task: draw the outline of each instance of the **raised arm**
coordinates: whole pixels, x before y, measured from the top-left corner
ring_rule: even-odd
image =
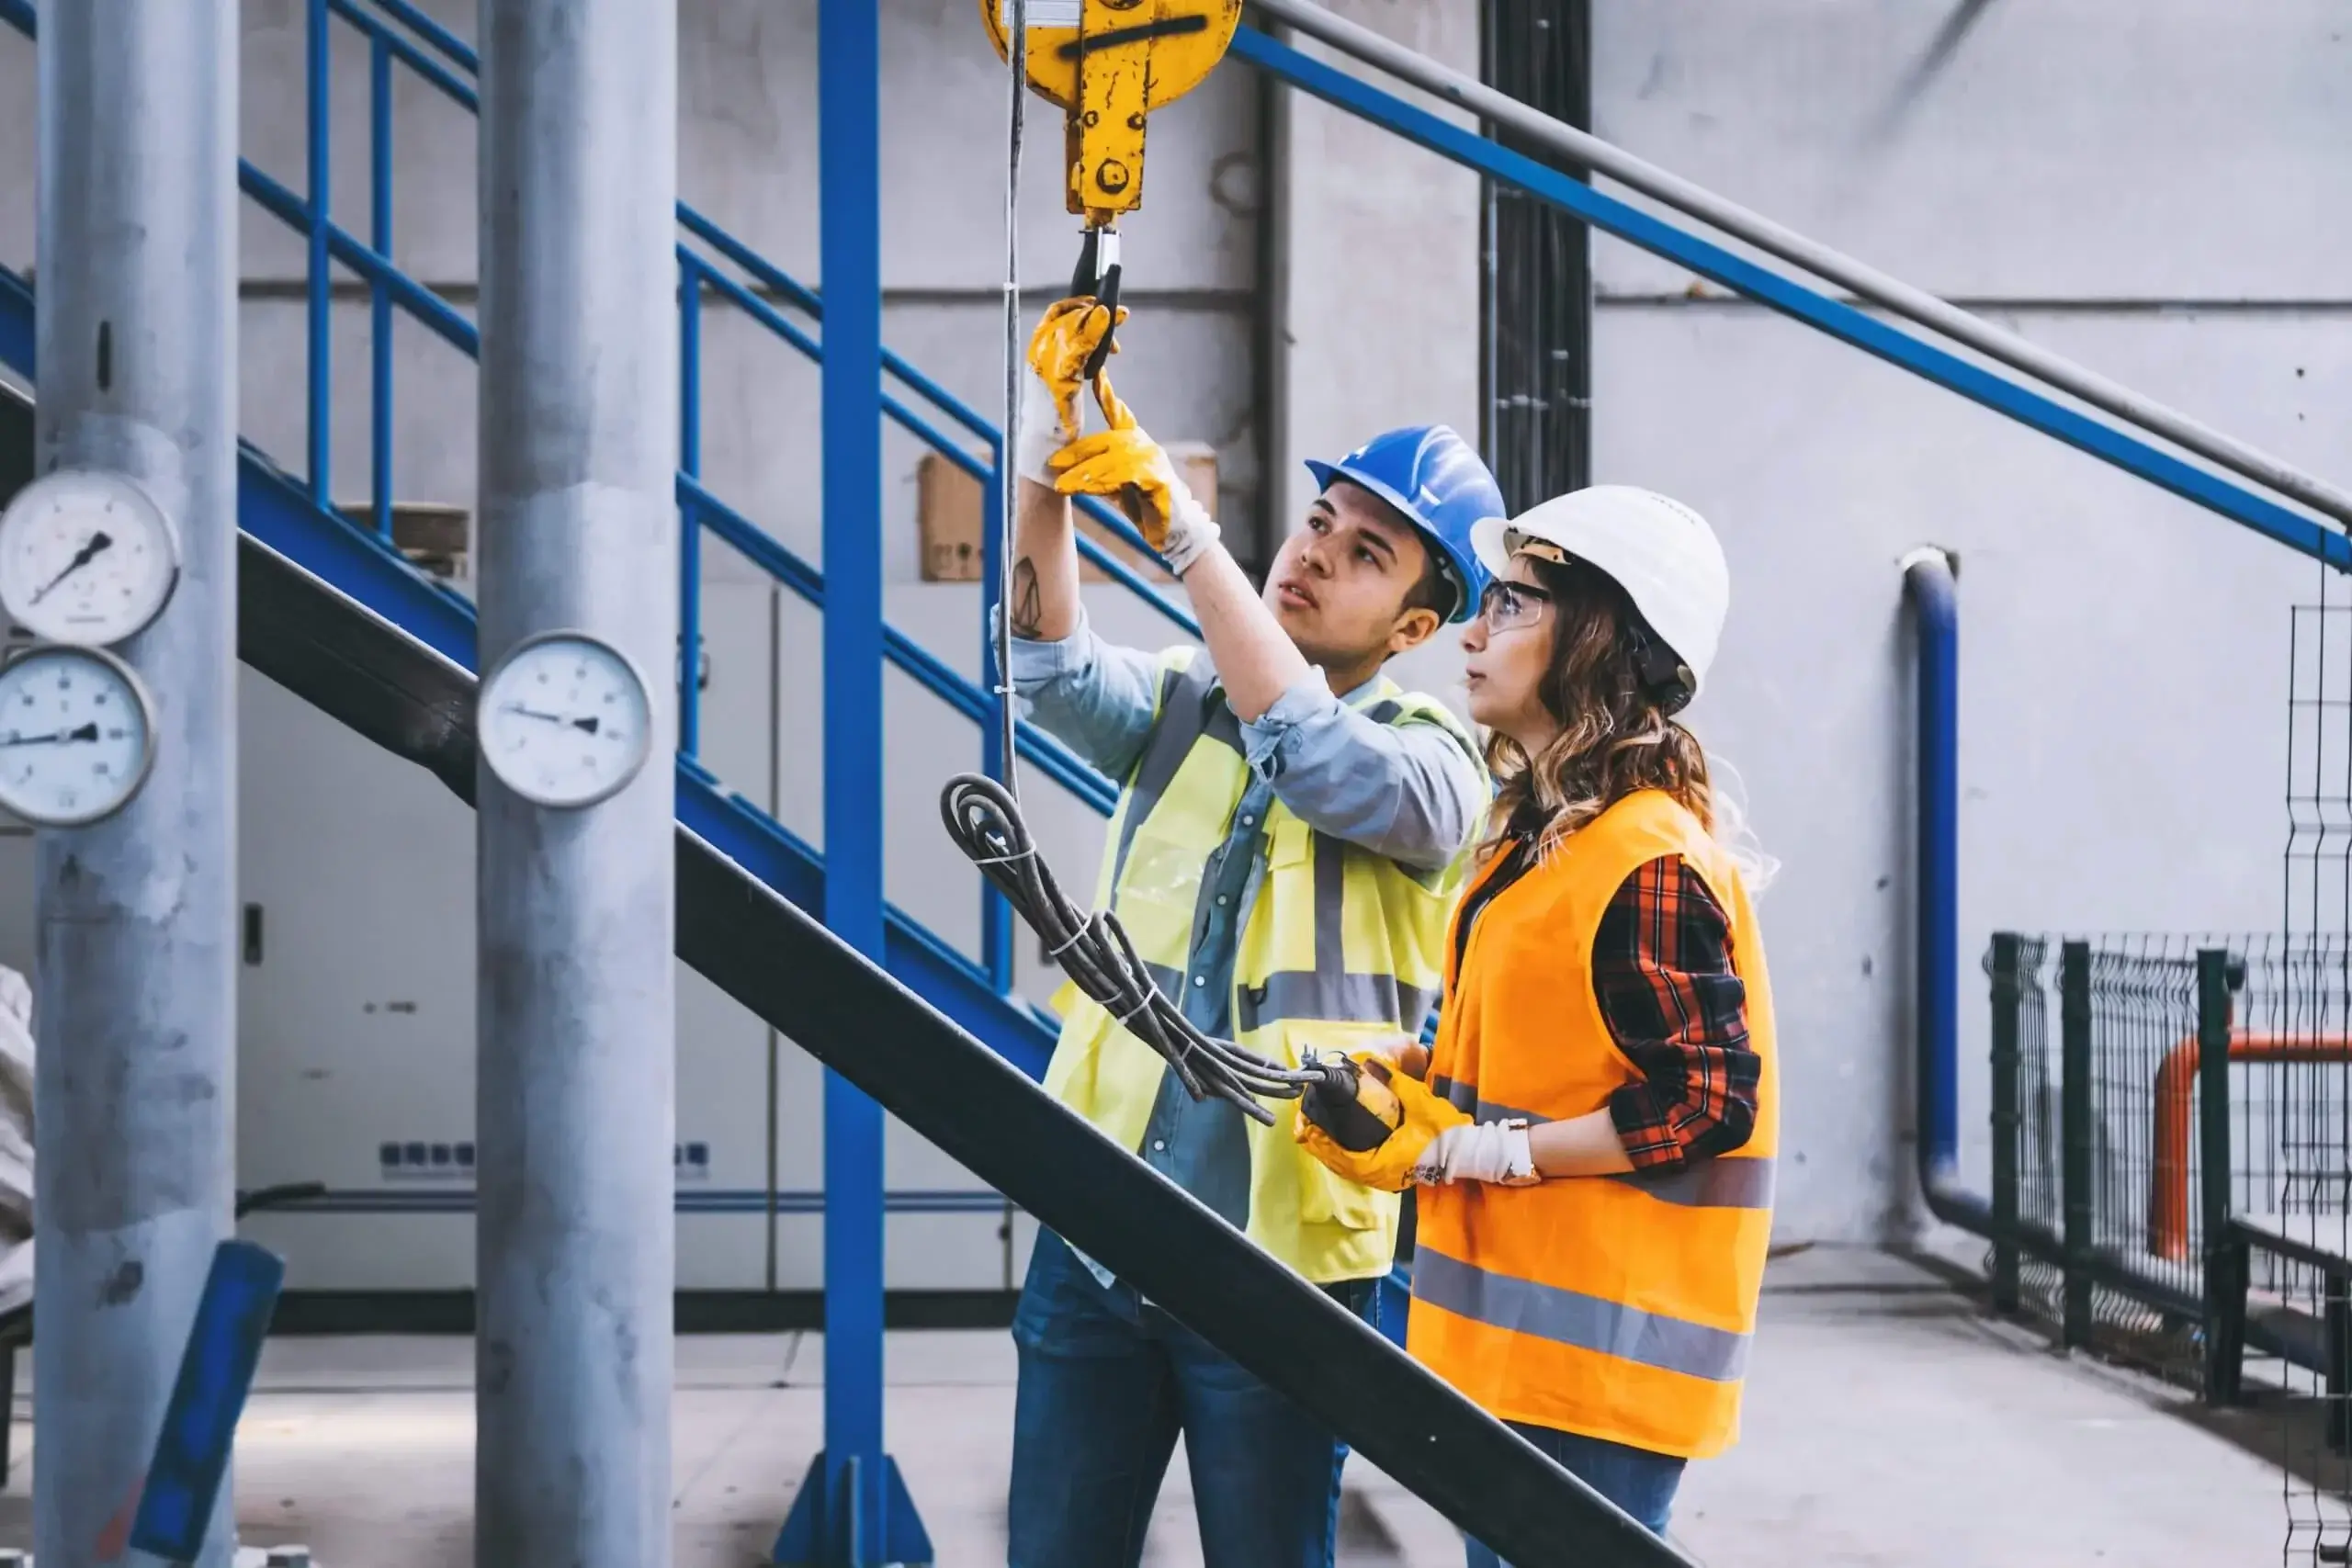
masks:
[[[1024,466],[1018,485],[1017,514],[1012,537],[1012,565],[1007,602],[1012,636],[1025,640],[1057,642],[1072,635],[1080,622],[1080,569],[1069,501],[1047,486],[1031,479]]]
[[[1102,376],[1094,389],[1111,428],[1074,442],[1051,459],[1063,494],[1090,493],[1115,498],[1187,590],[1230,706],[1245,723],[1261,717],[1285,693],[1314,678],[1309,665],[1220,541],[1219,528],[1198,500],[1192,496],[1162,447],[1145,432]]]
[[[1031,341],[1015,462],[1017,502],[1012,538],[1011,579],[1005,607],[1011,625],[1011,683],[1034,721],[1072,748],[1086,762],[1116,780],[1125,776],[1139,753],[1157,712],[1158,660],[1148,653],[1106,645],[1085,626],[1071,502],[1054,488],[1050,460],[1081,427],[1084,362],[1112,322],[1111,312],[1091,299],[1067,299],[1047,310]]]
[[[1052,457],[1082,434],[1086,363],[1104,334],[1126,319],[1126,310],[1113,311],[1091,299],[1061,299],[1044,313],[1029,344],[1020,417],[1019,443],[1013,459],[1017,479],[1009,604],[1013,636],[1032,640],[1058,641],[1071,635],[1080,624],[1079,560],[1069,500],[1057,490]]]

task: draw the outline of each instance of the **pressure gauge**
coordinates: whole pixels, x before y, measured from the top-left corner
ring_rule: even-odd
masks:
[[[476,729],[484,755],[498,778],[522,798],[548,808],[581,808],[606,799],[630,781],[648,757],[652,724],[647,689],[632,662],[607,643],[582,633],[559,631],[528,637],[511,649],[481,685]]]
[[[92,470],[65,470],[48,475],[24,489],[0,517],[0,604],[15,620],[46,640],[85,646],[105,646],[123,641],[147,626],[169,600],[179,574],[177,542],[169,519],[143,488],[125,475]]]
[[[154,743],[152,705],[142,682],[122,660],[101,649],[53,645],[32,648],[0,669],[0,807],[40,827],[62,828],[96,822],[120,809],[137,794],[150,772]]]

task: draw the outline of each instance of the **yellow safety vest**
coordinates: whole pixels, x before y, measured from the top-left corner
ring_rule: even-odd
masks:
[[[1283,1065],[1296,1065],[1303,1046],[1338,1047],[1419,1032],[1442,987],[1446,919],[1470,863],[1467,851],[1442,871],[1426,874],[1317,830],[1275,800],[1265,822],[1267,870],[1240,926],[1230,1013],[1236,1042]],[[1238,719],[1217,694],[1208,660],[1191,648],[1163,654],[1155,727],[1112,818],[1095,906],[1112,908],[1168,995],[1181,995],[1207,861],[1224,840],[1250,780]],[[1318,1284],[1378,1276],[1392,1267],[1399,1200],[1333,1176],[1293,1141],[1296,1100],[1274,1100],[1275,1125],[1250,1122],[1251,1176],[1248,1235],[1267,1251]],[[1046,1090],[1125,1147],[1139,1147],[1166,1070],[1163,1059],[1069,985],[1056,1000],[1065,1021],[1046,1079]],[[1453,737],[1485,780],[1474,739],[1438,702],[1402,690],[1383,675],[1349,700],[1380,723],[1430,722]]]
[[[1755,1127],[1742,1148],[1668,1173],[1558,1179],[1522,1188],[1470,1183],[1420,1189],[1408,1350],[1493,1416],[1686,1458],[1710,1458],[1733,1443],[1769,1240],[1779,1123],[1779,1068],[1769,975],[1757,923],[1738,871],[1700,822],[1668,795],[1644,790],[1617,802],[1487,903],[1476,919],[1459,972],[1450,972],[1430,1085],[1480,1119],[1566,1120],[1602,1109],[1614,1090],[1640,1077],[1607,1028],[1589,968],[1600,920],[1624,879],[1651,860],[1678,856],[1698,874],[1728,917],[1733,965],[1744,983],[1748,1043],[1761,1059]]]

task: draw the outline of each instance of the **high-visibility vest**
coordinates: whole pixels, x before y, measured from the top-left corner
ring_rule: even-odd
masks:
[[[1471,863],[1468,848],[1442,871],[1424,874],[1315,829],[1275,800],[1263,827],[1267,869],[1240,926],[1229,1017],[1236,1042],[1284,1066],[1296,1066],[1303,1046],[1340,1049],[1419,1032],[1441,987],[1446,920]],[[1215,674],[1204,653],[1185,648],[1163,655],[1156,726],[1113,815],[1095,906],[1113,909],[1168,996],[1182,995],[1208,859],[1225,840],[1250,780],[1238,719],[1215,691]],[[1247,1122],[1251,1164],[1248,1235],[1268,1252],[1319,1284],[1380,1276],[1392,1267],[1399,1200],[1333,1176],[1294,1142],[1296,1100],[1269,1100],[1275,1125]],[[1140,1145],[1166,1069],[1163,1059],[1069,985],[1056,1001],[1065,1019],[1045,1083],[1049,1092],[1125,1147]],[[1434,699],[1406,693],[1383,675],[1348,700],[1380,723],[1427,722],[1443,728],[1486,781],[1474,738]]]
[[[1738,870],[1693,815],[1663,792],[1643,791],[1621,800],[1493,898],[1476,918],[1459,973],[1449,963],[1444,1010],[1430,1065],[1430,1086],[1481,1120],[1562,1121],[1603,1109],[1613,1091],[1640,1077],[1606,1027],[1589,968],[1600,919],[1624,880],[1646,862],[1678,855],[1698,874],[1727,915],[1733,963],[1744,984],[1749,1043],[1762,1059],[1754,1133],[1735,1154],[1694,1161],[1669,1174],[1557,1179],[1525,1187],[1467,1183],[1420,1188],[1408,1345],[1416,1357],[1495,1416],[1688,1458],[1707,1458],[1732,1445],[1768,1246],[1778,1128],[1778,1067],[1770,987],[1755,919]]]

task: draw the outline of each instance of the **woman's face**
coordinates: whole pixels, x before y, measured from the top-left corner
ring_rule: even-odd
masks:
[[[1463,635],[1469,711],[1474,721],[1512,739],[1532,757],[1560,728],[1541,701],[1541,685],[1551,662],[1557,615],[1527,557],[1514,557],[1484,593],[1479,613],[1466,625]]]

